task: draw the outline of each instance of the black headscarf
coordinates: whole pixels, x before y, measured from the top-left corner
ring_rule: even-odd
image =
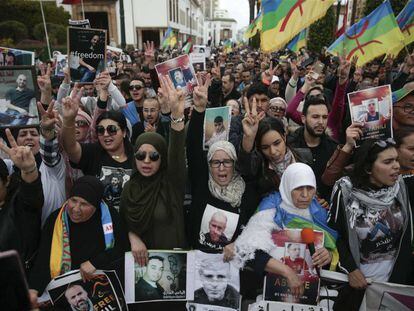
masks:
[[[166,184],[167,160],[167,144],[165,140],[159,133],[147,133],[141,134],[136,141],[134,149],[135,153],[143,144],[149,144],[153,146],[160,155],[161,163],[159,170],[154,175],[147,177],[140,174],[139,171],[135,171],[125,186],[122,193],[121,200],[120,212],[127,224],[129,230],[139,235],[146,232],[151,227],[154,211],[158,201],[162,195],[162,190]]]

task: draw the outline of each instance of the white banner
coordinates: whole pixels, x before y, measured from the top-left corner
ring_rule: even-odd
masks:
[[[373,282],[371,285],[369,285],[366,291],[364,301],[361,310],[372,311],[396,311],[394,310],[403,311],[407,311],[414,310],[414,287],[412,286],[402,285],[390,283]]]

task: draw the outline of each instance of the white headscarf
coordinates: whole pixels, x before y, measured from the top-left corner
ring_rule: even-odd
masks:
[[[282,176],[280,185],[279,190],[282,200],[280,207],[289,213],[304,217],[304,218],[311,219],[311,216],[308,208],[304,209],[297,208],[293,203],[291,192],[295,189],[299,187],[306,186],[310,186],[316,188],[316,179],[311,167],[303,163],[293,163],[287,167]]]
[[[213,178],[210,171],[210,166],[209,169],[209,179],[208,183],[209,189],[212,195],[217,198],[221,200],[231,204],[232,207],[238,207],[241,203],[242,196],[245,190],[245,182],[236,170],[233,170],[233,178],[227,186],[223,187],[216,183]],[[207,160],[210,161],[216,151],[220,150],[224,151],[236,164],[237,158],[237,154],[233,144],[227,141],[218,141],[213,144],[209,148],[207,156]]]

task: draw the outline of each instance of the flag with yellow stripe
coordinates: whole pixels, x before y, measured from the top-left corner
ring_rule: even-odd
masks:
[[[264,52],[270,52],[275,51],[283,47],[292,39],[304,29],[308,27],[314,22],[324,16],[335,0],[262,0],[262,16],[261,47]]]
[[[375,58],[384,54],[390,54],[397,55],[404,46],[404,37],[396,21],[390,2],[386,0],[367,16],[363,18],[337,39],[327,50],[332,54],[338,54],[345,55],[346,59],[351,60],[354,56],[358,56],[357,66],[361,66]]]

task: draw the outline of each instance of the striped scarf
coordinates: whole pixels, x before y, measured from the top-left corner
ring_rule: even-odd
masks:
[[[62,206],[55,222],[52,239],[50,262],[50,270],[52,279],[71,270],[71,254],[70,247],[69,226],[68,215],[66,205],[66,201]],[[101,221],[104,235],[106,250],[112,248],[114,245],[114,240],[112,220],[108,206],[102,201],[100,205],[101,213]]]

